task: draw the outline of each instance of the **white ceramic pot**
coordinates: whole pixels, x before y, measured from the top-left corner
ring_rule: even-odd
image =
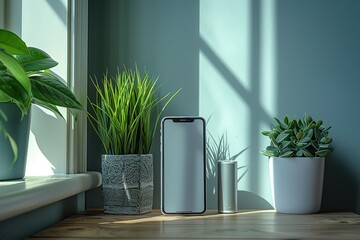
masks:
[[[270,157],[269,160],[269,165],[272,193],[275,210],[280,213],[301,214],[315,213],[319,211],[321,203],[322,194],[325,158],[316,157],[312,158],[301,157],[289,158]]]

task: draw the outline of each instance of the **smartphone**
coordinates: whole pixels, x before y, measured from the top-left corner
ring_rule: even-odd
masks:
[[[206,208],[206,170],[205,153],[206,149],[205,144],[205,120],[200,117],[164,117],[161,123],[161,210],[163,214],[201,214],[205,212]]]

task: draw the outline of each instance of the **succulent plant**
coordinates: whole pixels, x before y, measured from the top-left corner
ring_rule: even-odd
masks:
[[[269,131],[262,131],[261,133],[265,136],[269,137],[271,141],[270,146],[267,146],[265,150],[260,153],[270,157],[324,157],[330,154],[334,149],[330,146],[332,142],[332,138],[328,136],[330,126],[327,127],[323,126],[323,121],[320,120],[316,121],[309,115],[305,113],[301,119],[290,119],[286,115],[282,123],[278,118],[274,118],[277,124],[272,125],[272,129]]]

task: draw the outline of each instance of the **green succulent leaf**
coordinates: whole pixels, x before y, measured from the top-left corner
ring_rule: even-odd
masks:
[[[319,149],[319,145],[318,141],[311,141],[311,147],[312,145],[314,149],[318,150]]]
[[[310,123],[312,122],[312,117],[309,115],[305,113],[304,114],[302,118],[303,125],[306,126]]]
[[[261,154],[265,155],[263,156],[273,157],[277,157],[277,154],[276,156],[275,152],[264,150],[266,151],[261,151]]]
[[[315,152],[316,156],[320,157],[324,157],[330,154],[332,151],[331,149],[322,149],[324,150],[319,150]]]
[[[299,143],[307,143],[312,139],[309,137],[305,136],[304,138],[300,139]]]
[[[295,156],[302,157],[325,156],[334,151],[330,144],[332,142],[332,138],[328,136],[328,131],[331,127],[324,127],[321,120],[316,121],[309,115],[305,113],[302,118],[296,119],[290,119],[286,116],[284,119],[284,123],[282,123],[276,118],[274,118],[277,124],[272,125],[273,131],[269,131],[267,134],[271,141],[270,148],[266,148],[267,153],[272,152],[281,156],[286,156],[291,157]],[[287,125],[286,129],[283,128]]]
[[[303,149],[303,155],[306,157],[314,157],[307,149]]]
[[[330,144],[319,144],[319,148],[329,148],[330,146]]]
[[[279,143],[285,140],[289,135],[288,133],[283,132],[277,136],[276,141],[277,142]]]
[[[261,134],[265,136],[269,136],[272,132],[273,131],[261,131]]]
[[[305,132],[302,131],[298,132],[298,134],[296,136],[297,139],[299,140],[303,138],[305,134],[303,133]]]
[[[311,128],[307,130],[305,136],[306,137],[311,139],[313,136],[313,132],[314,132],[312,128]]]
[[[290,157],[294,154],[293,153],[292,151],[288,151],[280,155],[280,157]]]
[[[305,152],[301,149],[297,151],[296,154],[297,157],[301,157],[303,154]]]
[[[319,120],[316,122],[316,127],[319,128],[323,123],[323,121]]]
[[[299,127],[300,128],[304,128],[305,126],[301,119],[298,119],[297,124]]]
[[[324,127],[322,131],[327,132],[333,127],[329,126],[328,127]]]
[[[267,151],[271,151],[274,152],[278,150],[278,148],[273,146],[267,146],[266,149]]]
[[[279,129],[281,132],[286,129],[286,126],[282,123],[281,122],[278,118],[274,117],[274,118],[278,125]]]
[[[289,146],[292,142],[290,141],[283,141],[282,145],[281,146],[282,150],[283,149]]]
[[[298,142],[296,145],[296,146],[299,150],[301,148],[302,149],[306,148],[311,145],[311,142]]]
[[[324,144],[328,144],[332,142],[332,138],[328,137],[324,137],[319,141]]]
[[[287,126],[289,123],[289,121],[288,116],[285,116],[284,118],[284,122]]]

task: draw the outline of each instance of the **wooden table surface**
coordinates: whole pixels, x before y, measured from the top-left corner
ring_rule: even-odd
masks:
[[[321,213],[317,214],[301,215],[278,214],[272,210],[242,210],[235,214],[219,214],[215,211],[208,211],[205,215],[197,216],[183,216],[179,215],[163,216],[157,209],[148,214],[135,216],[121,215],[105,215],[99,210],[95,211],[89,211],[83,214],[75,215],[30,237],[29,239],[59,239],[63,238],[68,239],[105,239],[109,238],[118,239],[360,239],[360,216],[354,213],[346,212]]]

